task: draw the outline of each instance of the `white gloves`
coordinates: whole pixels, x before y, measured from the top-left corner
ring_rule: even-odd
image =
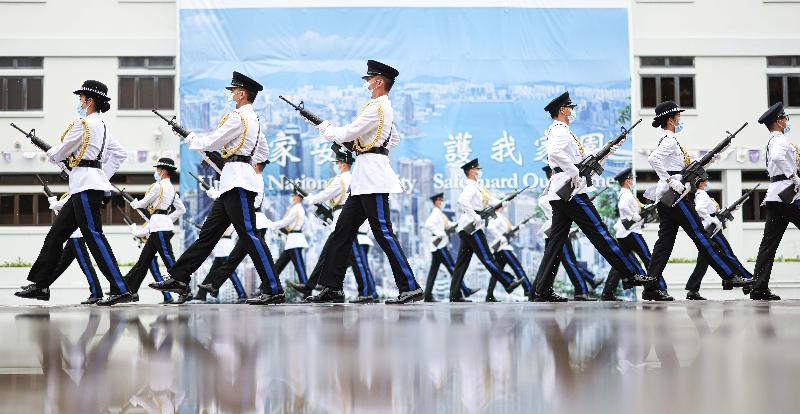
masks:
[[[205,191],[206,193],[210,198],[215,200],[218,199],[221,194],[220,191],[212,188],[212,189],[207,190]]]
[[[316,126],[321,133],[324,133],[328,126],[332,125],[331,124],[329,121],[325,120],[323,122]]]
[[[145,236],[149,233],[147,226],[139,226],[134,223],[134,224],[129,225],[129,228],[133,236],[137,238],[141,238]]]
[[[639,214],[635,214],[632,218],[633,221],[636,222],[640,221],[642,219],[640,215]]]
[[[581,191],[586,188],[586,182],[578,175],[579,176],[574,176],[570,178],[570,182],[572,186],[573,190],[573,191],[572,195],[577,194]]]
[[[501,202],[503,203],[501,203],[503,207],[506,207],[509,203],[509,201],[505,200],[503,201]]]
[[[800,177],[796,174],[790,177],[790,178],[792,182],[794,185],[795,192],[800,192]]]
[[[184,138],[180,137],[180,135],[177,136],[180,138],[182,138],[184,143],[188,146],[190,146],[193,141],[197,138],[197,135],[193,132],[192,132]]]
[[[722,228],[722,224],[720,220],[716,217],[711,217],[711,222],[717,229],[721,229]]]
[[[682,193],[681,194],[685,191],[685,187],[683,183],[676,179],[671,179],[668,183],[669,187],[678,193]]]
[[[47,199],[49,203],[49,209],[52,210],[57,211],[61,208],[57,208],[59,203],[57,197],[53,196],[52,197],[48,197]]]

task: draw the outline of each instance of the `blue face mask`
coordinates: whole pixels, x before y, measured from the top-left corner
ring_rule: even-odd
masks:
[[[784,129],[784,134],[786,134],[790,132],[792,127],[791,121],[787,121],[786,125]]]
[[[76,110],[77,114],[81,117],[84,118],[87,116],[87,112],[85,108],[84,109],[81,103],[78,103]]]
[[[154,178],[156,181],[160,181],[161,179],[161,177],[158,172],[154,172],[153,174]]]
[[[684,129],[684,125],[683,121],[681,121],[676,125],[675,132],[675,133],[679,133]]]

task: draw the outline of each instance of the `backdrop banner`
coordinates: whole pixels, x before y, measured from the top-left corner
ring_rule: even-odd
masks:
[[[538,211],[536,199],[546,183],[542,168],[547,160],[544,132],[552,121],[543,108],[549,100],[566,90],[577,104],[577,119],[571,128],[589,152],[597,149],[618,134],[620,125],[630,125],[630,84],[629,13],[627,2],[613,1],[553,1],[523,1],[519,7],[445,7],[379,7],[340,3],[318,7],[284,7],[273,1],[179,0],[180,51],[179,56],[180,121],[192,132],[210,132],[233,106],[230,93],[224,89],[236,69],[265,85],[253,104],[270,147],[270,163],[264,172],[267,216],[282,217],[290,199],[282,177],[298,180],[310,193],[321,189],[335,172],[330,144],[277,95],[304,102],[307,109],[338,126],[351,121],[370,97],[362,87],[367,59],[376,59],[397,68],[400,73],[390,95],[401,144],[390,153],[392,162],[407,191],[390,199],[395,230],[421,282],[429,264],[429,239],[421,227],[432,208],[428,196],[445,191],[447,212],[451,214],[465,177],[459,167],[472,158],[481,158],[483,184],[499,195],[530,184],[534,187],[516,200],[506,212],[514,223]],[[181,151],[181,191],[188,203],[190,220],[202,222],[210,203],[188,172],[213,181],[211,171],[200,166],[199,156],[183,147]],[[535,274],[543,247],[533,224],[515,240],[516,251],[531,279]],[[329,231],[309,213],[307,262],[311,268]],[[631,162],[631,140],[609,159],[604,177],[594,180],[599,188],[608,185],[612,176]],[[377,284],[389,292],[396,288],[379,248],[370,253]],[[585,239],[574,242],[579,259],[599,273],[607,266]],[[476,266],[466,279],[478,288],[487,284],[488,273]],[[610,190],[599,199],[601,209],[613,212],[612,195]],[[275,238],[269,244],[276,257],[283,243]],[[195,239],[193,226],[185,226],[187,244]]]

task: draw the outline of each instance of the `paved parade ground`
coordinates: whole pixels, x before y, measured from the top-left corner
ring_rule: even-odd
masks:
[[[741,299],[720,302],[655,304],[641,303],[538,304],[522,303],[453,305],[441,303],[396,307],[382,305],[284,306],[210,305],[180,306],[134,305],[103,308],[80,306],[0,306],[0,413],[45,412],[84,413],[198,412],[229,413],[414,412],[418,413],[625,412],[672,413],[683,412],[770,413],[798,412],[800,377],[800,301],[761,303]]]

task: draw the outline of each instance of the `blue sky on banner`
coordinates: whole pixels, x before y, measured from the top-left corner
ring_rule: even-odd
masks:
[[[298,120],[288,107],[276,98],[278,94],[305,100],[308,108],[335,123],[347,123],[368,98],[360,86],[366,59],[377,59],[397,67],[401,73],[392,95],[396,126],[405,140],[391,158],[408,157],[430,161],[441,185],[447,185],[448,172],[466,160],[480,156],[486,178],[518,178],[532,172],[538,175],[543,164],[543,133],[551,121],[542,108],[554,95],[567,88],[579,104],[578,119],[573,129],[589,148],[599,147],[618,131],[618,115],[630,102],[630,60],[627,8],[328,8],[180,9],[180,93],[182,118],[189,128],[210,130],[231,105],[225,87],[233,70],[243,71],[266,86],[255,105],[280,171],[284,174],[323,178],[330,174],[322,144],[308,126]],[[609,163],[609,176],[629,161],[630,143]]]

